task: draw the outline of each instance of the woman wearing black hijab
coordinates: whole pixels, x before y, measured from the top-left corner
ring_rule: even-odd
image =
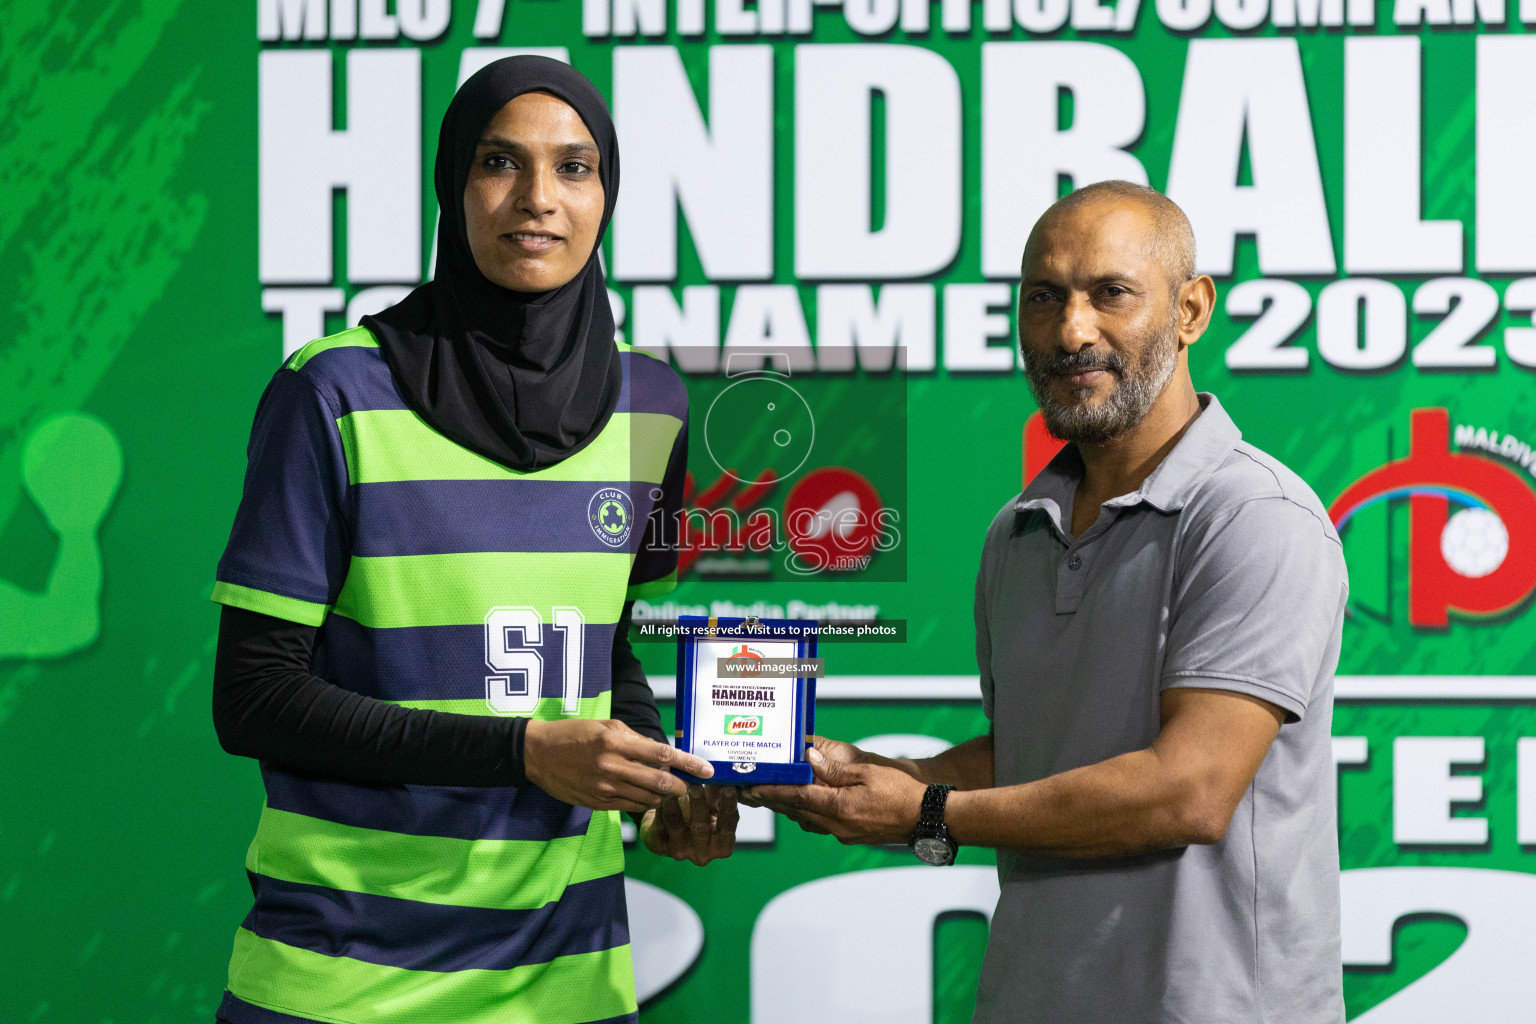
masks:
[[[508,57],[465,82],[444,117],[434,176],[441,214],[435,279],[354,330],[314,342],[291,357],[264,393],[251,438],[245,491],[213,595],[222,605],[213,713],[225,749],[260,759],[268,797],[246,866],[257,901],[238,933],[221,1018],[237,1024],[505,1019],[582,1022],[636,1019],[616,811],[645,812],[640,831],[651,850],[701,864],[730,852],[736,813],[732,797],[687,790],[665,767],[709,775],[708,764],[668,747],[644,675],[625,638],[632,599],[670,590],[677,562],[662,525],[679,510],[686,459],[686,393],[666,364],[616,343],[598,247],[615,205],[619,164],[613,125],[599,93],[570,67],[540,57]]]

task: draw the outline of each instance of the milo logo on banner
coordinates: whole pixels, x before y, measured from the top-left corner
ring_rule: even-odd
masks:
[[[725,734],[729,736],[761,735],[763,731],[763,722],[760,716],[754,715],[726,715],[725,720]]]

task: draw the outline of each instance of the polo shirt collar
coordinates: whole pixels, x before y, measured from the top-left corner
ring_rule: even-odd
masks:
[[[1068,443],[1037,474],[1021,494],[1015,505],[1014,533],[1019,532],[1031,510],[1042,510],[1053,520],[1058,532],[1065,536],[1064,510],[1069,507],[1077,483],[1085,471],[1076,444]]]
[[[1172,451],[1144,482],[1138,493],[1141,500],[1165,512],[1181,509],[1193,495],[1196,489],[1234,449],[1242,434],[1213,393],[1198,393],[1198,398],[1204,410],[1189,428]]]
[[[1201,392],[1197,396],[1203,411],[1137,491],[1112,499],[1104,504],[1114,507],[1129,507],[1143,502],[1163,512],[1172,512],[1182,508],[1196,488],[1233,449],[1241,438],[1241,433],[1214,394]],[[1077,484],[1085,470],[1076,444],[1067,444],[1040,472],[1022,493],[1015,506],[1016,514],[1039,508],[1051,515],[1059,529],[1064,529],[1063,510],[1069,506]]]

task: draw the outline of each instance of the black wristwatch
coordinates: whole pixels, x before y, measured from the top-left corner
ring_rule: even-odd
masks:
[[[955,787],[945,784],[930,784],[923,797],[919,822],[911,834],[910,847],[913,853],[926,864],[933,866],[945,866],[953,863],[959,847],[952,838],[944,821],[944,810],[948,794]]]

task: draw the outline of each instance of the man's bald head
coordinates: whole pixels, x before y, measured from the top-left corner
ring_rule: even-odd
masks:
[[[1192,228],[1182,209],[1164,195],[1149,187],[1122,180],[1110,180],[1084,186],[1053,204],[1040,218],[1032,230],[1025,248],[1024,261],[1026,265],[1044,230],[1087,208],[1101,204],[1118,206],[1129,205],[1144,210],[1151,218],[1152,228],[1149,240],[1152,256],[1162,265],[1172,290],[1196,276],[1196,249]]]

